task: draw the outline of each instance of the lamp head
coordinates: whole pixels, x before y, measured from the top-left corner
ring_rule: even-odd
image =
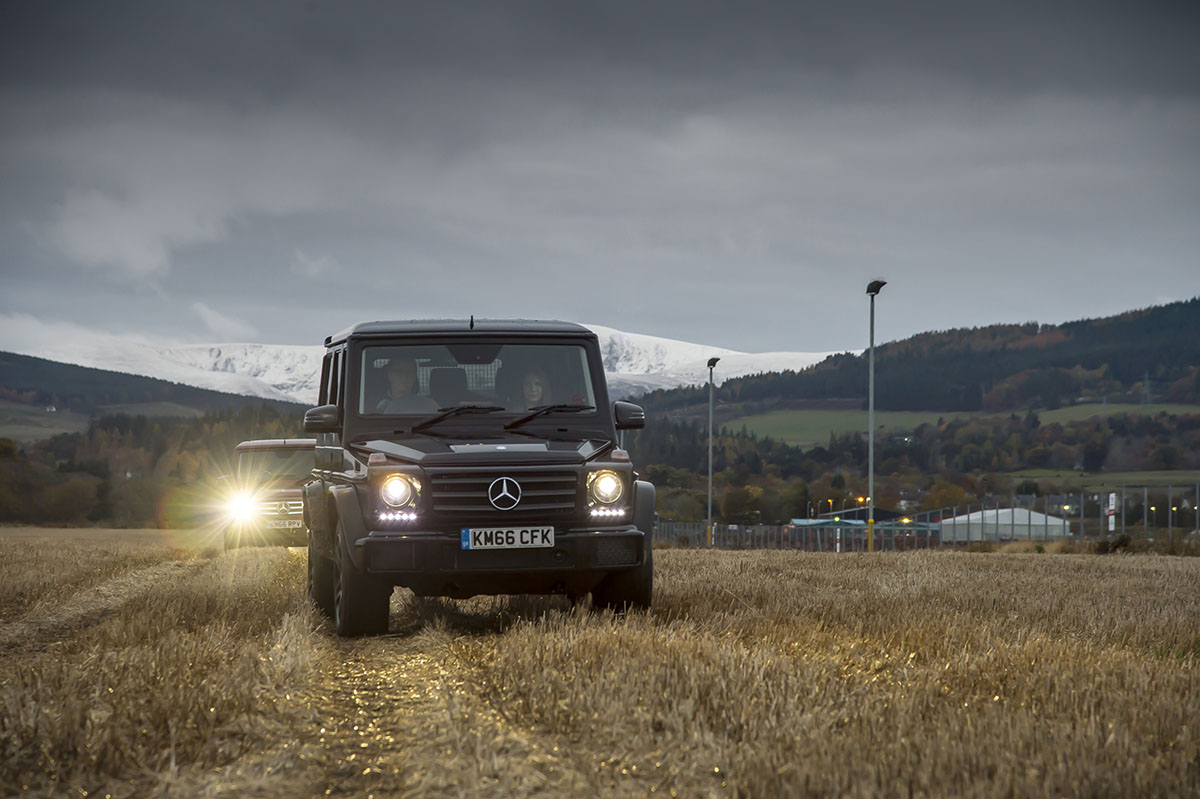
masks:
[[[872,296],[879,294],[882,288],[886,285],[887,281],[881,280],[874,280],[867,285],[866,293]]]
[[[709,369],[713,369],[720,359],[719,357],[713,357],[708,360],[707,365]]]

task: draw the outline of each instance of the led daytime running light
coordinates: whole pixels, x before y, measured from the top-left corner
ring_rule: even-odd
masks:
[[[378,520],[386,522],[402,522],[415,521],[418,515],[414,512],[402,512],[380,511]]]
[[[624,516],[626,509],[624,508],[597,508],[590,511],[593,518],[607,517],[619,517]]]

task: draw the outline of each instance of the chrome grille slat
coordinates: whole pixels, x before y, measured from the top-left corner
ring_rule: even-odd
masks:
[[[564,469],[537,469],[525,471],[519,468],[480,468],[467,472],[430,470],[427,475],[431,506],[435,513],[468,515],[478,517],[514,518],[532,514],[540,518],[565,516],[577,511],[580,506],[579,490],[580,480],[578,472]],[[507,476],[521,485],[521,500],[517,507],[507,511],[500,511],[491,504],[488,498],[488,490],[493,481]]]

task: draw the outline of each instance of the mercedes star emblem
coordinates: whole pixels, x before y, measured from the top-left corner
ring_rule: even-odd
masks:
[[[491,483],[488,490],[488,496],[492,505],[498,509],[504,511],[514,509],[521,499],[521,486],[513,479],[506,477],[501,477]]]

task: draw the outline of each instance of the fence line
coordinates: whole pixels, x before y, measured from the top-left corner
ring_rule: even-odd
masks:
[[[1198,533],[1197,515],[1200,504],[1200,484],[1183,488],[1135,486],[1038,497],[1017,495],[919,513],[897,519],[875,522],[874,547],[883,552],[946,546],[963,547],[976,543],[1018,541],[1047,542],[1060,539],[1099,538],[1126,535],[1150,538],[1163,534]],[[789,549],[836,552],[866,551],[866,522],[850,517],[858,511],[851,509],[845,516],[834,514],[811,519],[796,519],[785,525],[713,524],[711,547],[721,549]],[[664,520],[657,521],[654,537],[657,542],[693,547],[708,546],[706,523]]]

